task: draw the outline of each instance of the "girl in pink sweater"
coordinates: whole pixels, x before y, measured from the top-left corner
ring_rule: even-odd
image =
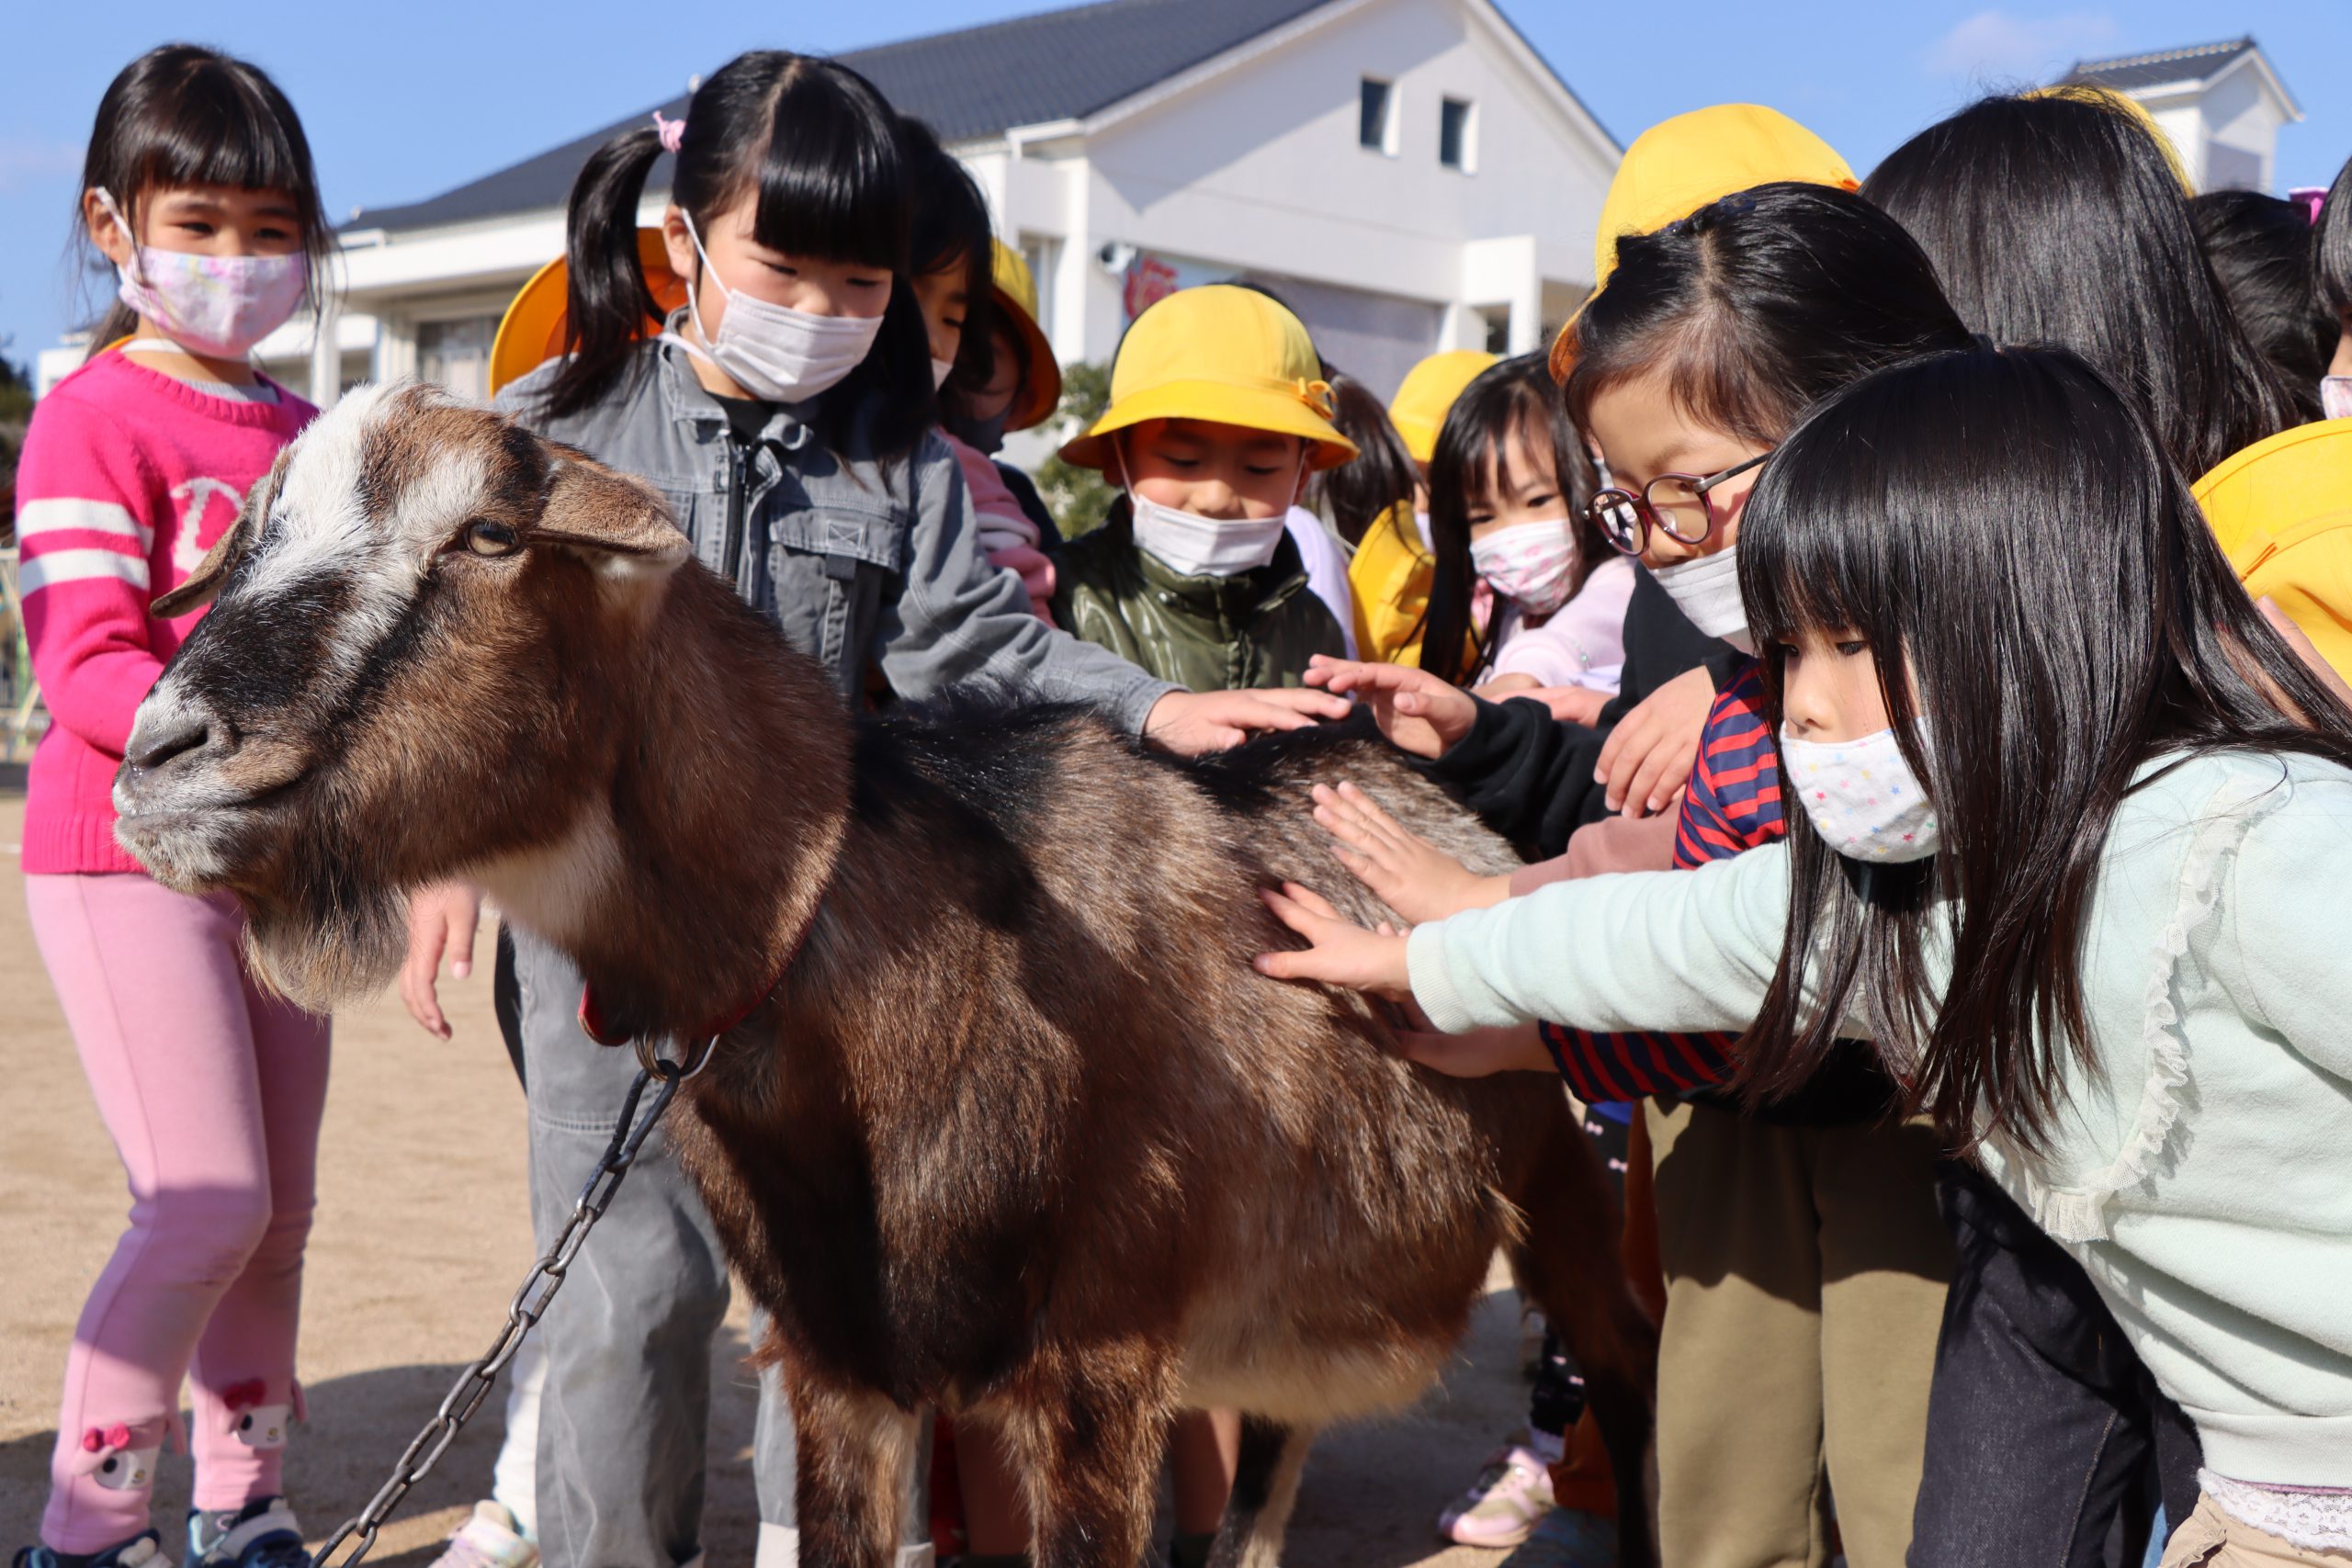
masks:
[[[305,1561],[300,1531],[279,1493],[284,1443],[302,1403],[295,1380],[296,1325],[328,1055],[327,1023],[263,992],[240,961],[241,919],[232,901],[166,892],[114,842],[110,786],[138,705],[197,618],[154,619],[149,601],[186,579],[315,410],[251,367],[247,353],[314,288],[328,239],[305,137],[289,104],[260,70],[198,47],[153,50],[124,69],[103,96],[86,155],[81,212],[89,241],[119,272],[120,299],[94,339],[102,347],[37,405],[20,459],[17,520],[27,635],[52,723],[30,766],[22,855],[34,933],[131,1190],[130,1224],[87,1299],[66,1364],[51,1484],[38,1543],[16,1553],[16,1568],[169,1568],[149,1513],[160,1450],[168,1446],[194,1456],[188,1561],[213,1568],[290,1568]],[[179,1418],[182,1381],[192,1385],[193,1424]]]

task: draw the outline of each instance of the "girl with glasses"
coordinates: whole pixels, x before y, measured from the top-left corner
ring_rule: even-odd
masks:
[[[1926,1125],[1893,1118],[1896,1089],[1862,1046],[1840,1046],[1800,1090],[1767,1107],[1745,1106],[1712,1084],[1730,1061],[1732,1033],[1653,1032],[1674,1021],[1661,1015],[1611,1034],[1548,1030],[1546,1046],[1587,1102],[1657,1096],[1645,1109],[1668,1302],[1660,1355],[1658,1446],[1662,1555],[1678,1565],[1819,1561],[1827,1482],[1849,1562],[1860,1568],[1905,1562],[1925,1440],[1928,1391],[1951,1251],[1933,1201],[1937,1139]],[[1911,354],[1971,344],[1922,253],[1894,221],[1849,191],[1788,182],[1726,197],[1655,234],[1621,239],[1615,273],[1577,322],[1564,407],[1595,446],[1607,482],[1588,505],[1589,523],[1619,551],[1635,553],[1699,629],[1745,650],[1711,710],[1676,829],[1675,864],[1690,868],[1779,840],[1783,830],[1779,759],[1762,716],[1768,686],[1740,597],[1738,548],[1748,502],[1777,446],[1814,402]],[[1543,871],[1477,880],[1408,837],[1351,790],[1321,802],[1342,861],[1408,919],[1430,919],[1524,891]]]

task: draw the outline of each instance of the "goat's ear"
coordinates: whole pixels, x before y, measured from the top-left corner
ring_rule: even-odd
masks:
[[[151,601],[150,614],[157,619],[171,619],[213,603],[237,559],[245,552],[256,529],[252,504],[247,505],[200,560],[189,578]]]
[[[667,573],[690,555],[689,542],[673,522],[661,495],[644,483],[589,459],[565,452],[555,457],[544,507],[530,534],[534,542],[557,546],[589,557],[593,565],[617,575]]]

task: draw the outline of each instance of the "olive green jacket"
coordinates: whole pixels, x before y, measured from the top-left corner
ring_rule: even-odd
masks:
[[[1230,577],[1181,575],[1136,545],[1125,507],[1121,505],[1102,525],[1068,543],[1057,559],[1057,586],[1052,606],[1057,624],[1078,638],[1107,649],[1159,677],[1195,691],[1299,685],[1313,653],[1344,657],[1344,636],[1330,611],[1307,588],[1307,576],[1295,543],[1285,534],[1269,565]]]

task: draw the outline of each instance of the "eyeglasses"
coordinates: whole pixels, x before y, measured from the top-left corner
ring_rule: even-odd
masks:
[[[1639,495],[1615,486],[1599,491],[1586,506],[1586,514],[1617,551],[1638,556],[1646,548],[1648,531],[1654,525],[1679,543],[1694,546],[1709,538],[1718,521],[1709,494],[1718,486],[1763,464],[1773,454],[1766,452],[1709,476],[1667,473],[1649,480]]]

